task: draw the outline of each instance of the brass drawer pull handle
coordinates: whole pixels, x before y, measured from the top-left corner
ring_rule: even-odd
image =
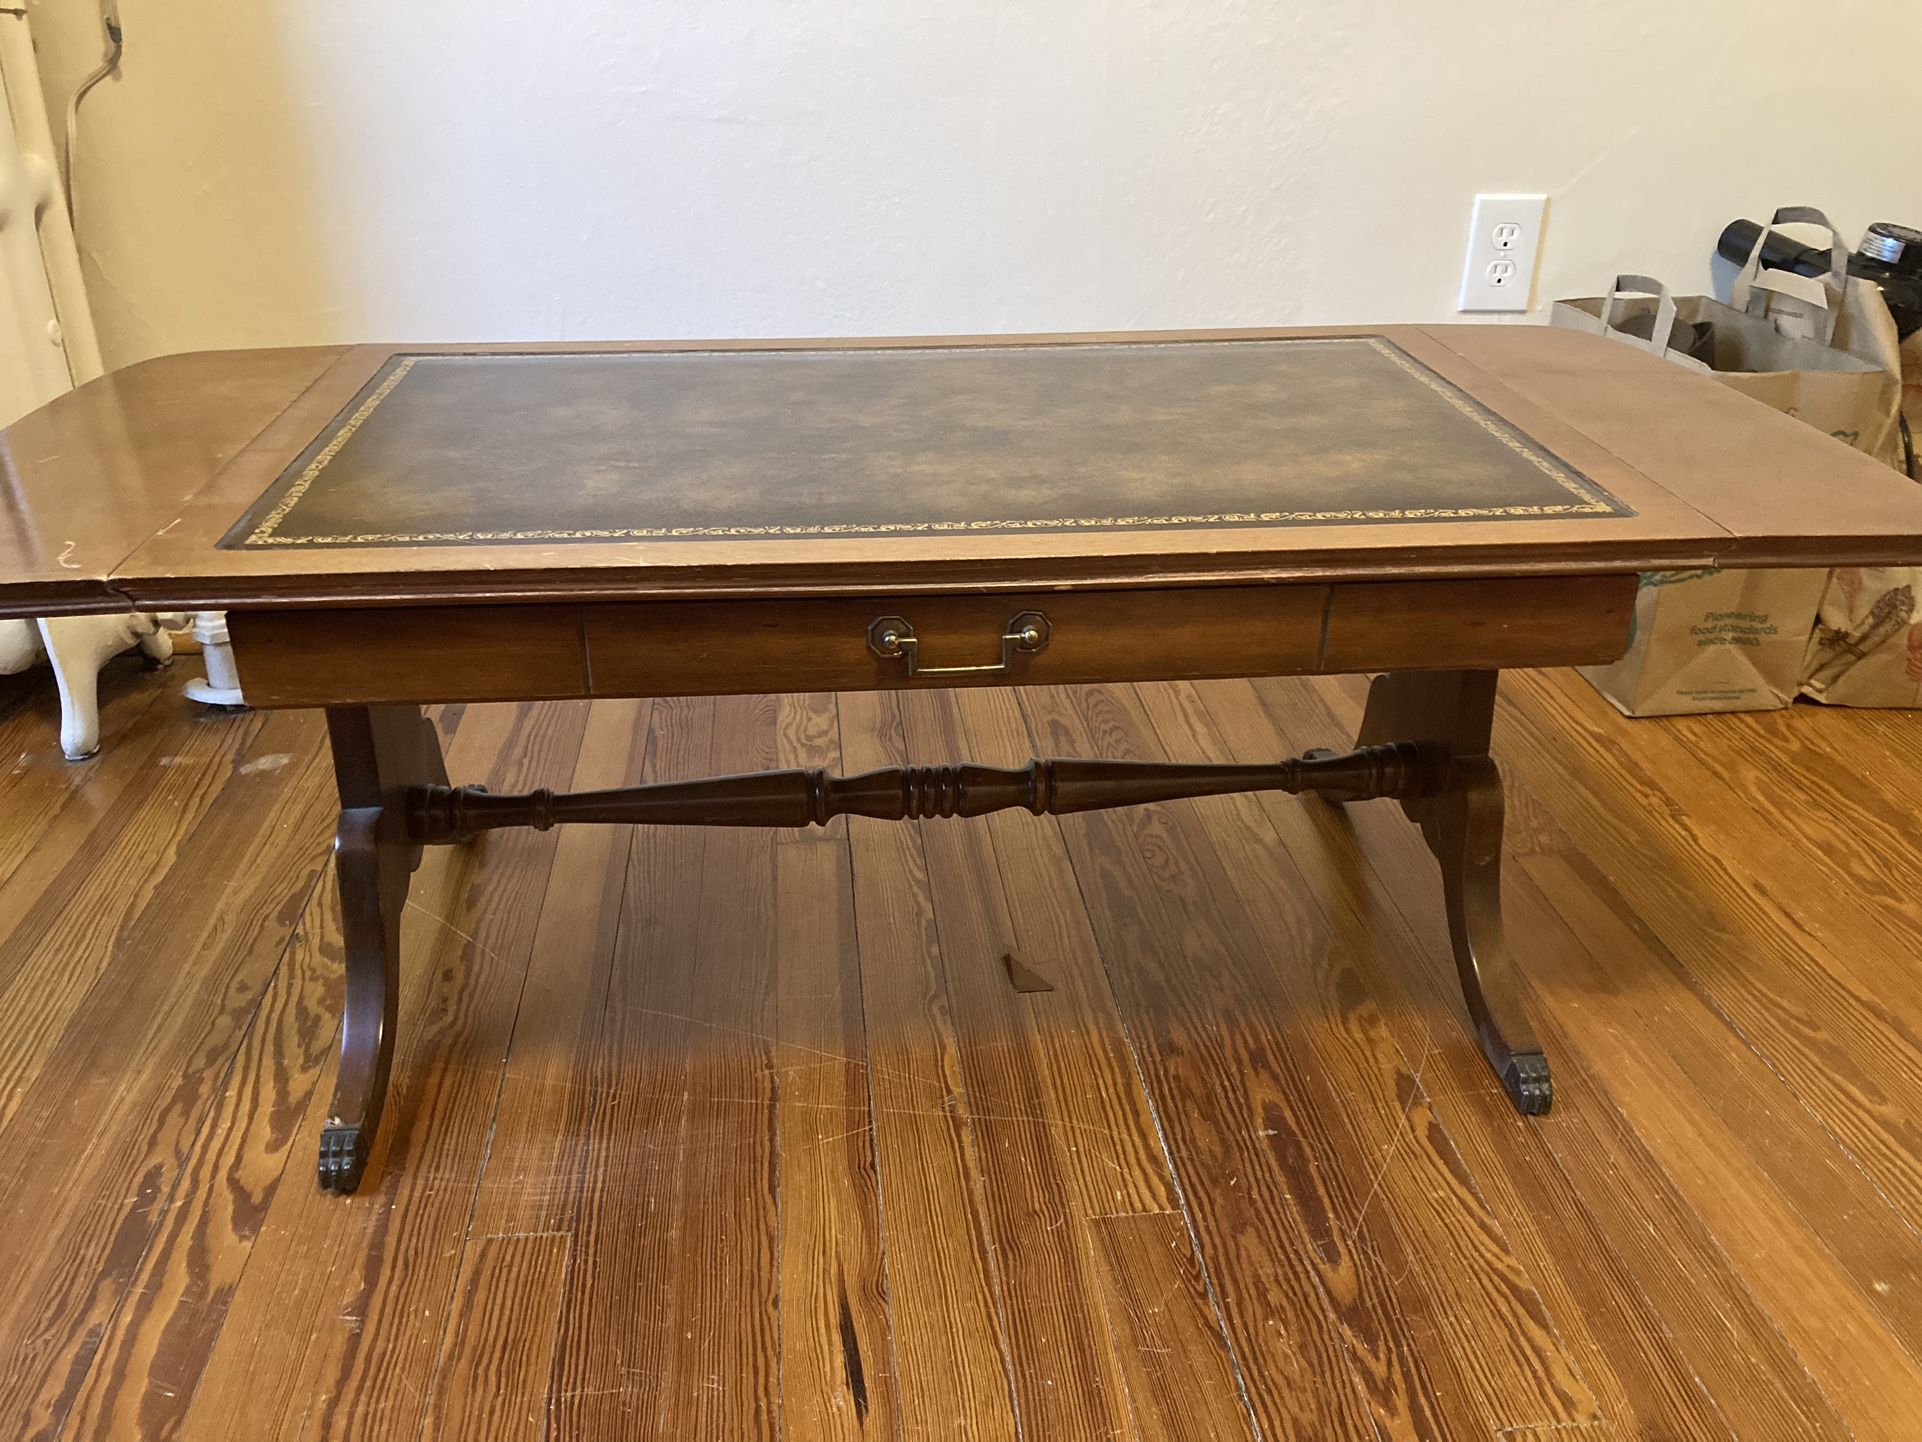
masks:
[[[1027,611],[1013,616],[1007,623],[1001,636],[1001,657],[998,662],[978,665],[932,667],[918,665],[918,640],[911,625],[900,616],[882,616],[873,621],[866,631],[869,652],[884,660],[905,659],[908,677],[926,676],[1005,673],[1011,670],[1016,656],[1036,654],[1045,649],[1051,638],[1051,623],[1041,612]]]

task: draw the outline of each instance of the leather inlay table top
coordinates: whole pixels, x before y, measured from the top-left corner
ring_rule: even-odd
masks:
[[[530,343],[413,343],[186,355],[148,360],[83,386],[9,427],[0,439],[0,612],[30,616],[116,611],[928,595],[1594,575],[1709,567],[1909,564],[1922,553],[1922,489],[1799,421],[1630,345],[1566,330],[1513,325],[1392,326],[1088,335]]]
[[[222,541],[222,547],[415,545],[736,537],[846,536],[1623,516],[1633,510],[1386,339],[1356,335],[1239,342],[692,353],[396,354],[293,462]]]

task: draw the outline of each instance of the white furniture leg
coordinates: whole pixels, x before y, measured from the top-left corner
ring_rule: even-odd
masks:
[[[192,635],[200,647],[206,675],[187,682],[183,692],[192,700],[207,705],[238,707],[245,705],[233,656],[224,612],[204,611],[194,613]]]
[[[68,760],[81,760],[94,754],[99,748],[98,672],[106,661],[137,644],[154,663],[163,664],[172,659],[172,638],[149,616],[127,615],[41,618],[36,623],[55,676],[62,706],[61,747]]]
[[[10,675],[26,670],[41,657],[43,649],[33,622],[29,620],[11,619],[0,620],[0,675]]]

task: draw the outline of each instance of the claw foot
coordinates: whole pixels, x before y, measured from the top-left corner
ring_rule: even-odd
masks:
[[[1553,1089],[1548,1062],[1541,1053],[1523,1053],[1512,1057],[1501,1075],[1501,1081],[1517,1111],[1524,1115],[1544,1115],[1552,1109]]]
[[[328,1126],[323,1131],[317,1159],[317,1179],[321,1191],[343,1195],[352,1194],[357,1188],[366,1165],[368,1146],[363,1142],[360,1128],[356,1126]]]

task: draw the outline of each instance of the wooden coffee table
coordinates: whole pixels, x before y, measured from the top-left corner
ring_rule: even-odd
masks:
[[[393,1046],[400,918],[420,849],[502,827],[581,822],[806,827],[848,814],[890,819],[965,816],[1016,806],[1042,815],[1257,789],[1398,800],[1438,860],[1464,996],[1483,1052],[1521,1112],[1549,1110],[1550,1069],[1521,1009],[1500,920],[1502,788],[1488,742],[1500,669],[1610,661],[1626,649],[1640,570],[1922,561],[1922,489],[1791,419],[1623,344],[1529,326],[1162,335],[583,346],[361,347],[201,354],[148,362],[79,389],[9,429],[0,549],[0,615],[225,608],[247,697],[261,707],[326,707],[342,805],[336,846],[347,968],[339,1073],[318,1160],[322,1187],[354,1190],[378,1129]],[[423,703],[1186,679],[1378,672],[1355,747],[1250,766],[1151,764],[1119,758],[894,768],[846,778],[799,770],[576,794],[495,795],[449,784]]]

